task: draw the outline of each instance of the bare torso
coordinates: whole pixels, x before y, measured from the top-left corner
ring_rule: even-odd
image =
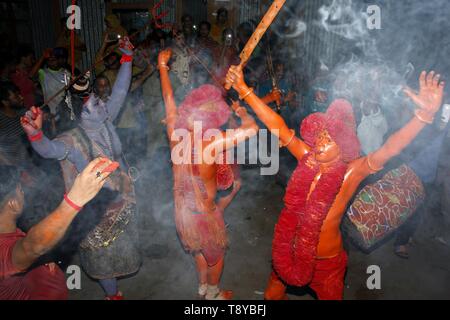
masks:
[[[340,226],[342,218],[346,211],[347,205],[352,198],[362,180],[372,173],[367,163],[367,158],[363,157],[353,161],[349,165],[343,184],[324,222],[321,230],[319,242],[317,250],[317,257],[320,259],[332,258],[340,254],[343,249],[343,242],[340,230]],[[312,191],[315,186],[316,180],[311,187]]]
[[[317,250],[317,257],[320,259],[332,258],[340,254],[343,249],[343,242],[340,230],[340,226],[342,218],[346,211],[349,201],[351,200],[359,185],[366,177],[372,173],[367,163],[367,158],[363,157],[353,161],[350,163],[341,188],[323,224]],[[217,192],[217,184],[216,179],[217,169],[217,165],[213,164],[200,164],[199,167],[200,176],[206,188],[208,198],[205,203],[212,211],[216,206],[215,200]],[[311,185],[311,192],[313,191],[320,177],[320,172]]]
[[[215,200],[217,192],[217,184],[216,179],[217,169],[217,165],[213,164],[212,165],[206,164],[200,164],[199,166],[200,176],[205,186],[207,192],[208,198],[205,203],[210,210],[213,211],[216,205]]]

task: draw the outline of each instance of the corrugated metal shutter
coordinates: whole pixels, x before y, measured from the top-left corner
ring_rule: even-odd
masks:
[[[36,56],[40,56],[46,48],[53,47],[56,41],[56,36],[57,36],[53,27],[53,21],[51,20],[52,2],[51,0],[29,0],[29,6],[33,39],[33,43]]]
[[[258,23],[260,19],[261,12],[260,7],[261,9],[261,1],[259,0],[242,0],[238,2],[239,8],[239,15],[238,24],[250,20],[254,20]]]
[[[175,22],[176,18],[176,0],[165,0],[158,11],[158,12],[162,12],[167,11],[169,12],[167,16],[163,20],[164,23],[171,23]],[[159,0],[118,0],[112,2],[117,3],[127,3],[131,4],[140,3],[149,3],[148,7],[151,8],[153,4],[158,2]]]
[[[183,3],[183,14],[190,14],[193,18],[194,23],[197,24],[204,20],[207,20],[208,16],[207,11],[207,4],[202,0],[184,0]]]
[[[104,28],[105,4],[103,0],[98,0],[94,1],[90,0],[77,0],[77,4],[81,9],[82,18],[81,25],[81,30],[77,30],[76,32],[85,43],[87,48],[87,52],[83,54],[82,69],[86,69],[94,62],[96,53],[102,44],[102,36]],[[72,0],[61,0],[61,16],[69,17],[65,10],[72,4]]]
[[[319,8],[329,2],[325,0],[307,0],[304,7],[305,13],[305,21],[308,28],[302,42],[298,43],[305,49],[304,64],[308,75],[313,75],[315,72],[318,64],[321,61],[330,67],[335,63],[335,52],[338,36],[330,32],[326,32],[326,30],[314,24],[313,22],[318,20],[318,14]]]
[[[303,68],[302,72],[309,78],[314,76],[317,68],[321,61],[329,67],[333,66],[338,58],[335,53],[339,42],[339,36],[329,32],[315,23],[319,20],[319,10],[324,4],[329,5],[329,0],[303,0],[301,1],[288,1],[280,15],[275,21],[275,25],[279,23],[284,24],[287,20],[301,21],[307,24],[307,29],[305,33],[296,37],[291,39],[287,38],[283,42],[290,61],[294,65],[299,64],[295,61],[301,62]],[[261,14],[264,14],[269,4],[263,6]],[[283,38],[283,32],[278,34]]]

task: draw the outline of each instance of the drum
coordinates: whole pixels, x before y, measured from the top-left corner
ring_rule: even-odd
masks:
[[[411,168],[406,165],[403,165],[390,171],[375,183],[365,186],[357,195],[354,201],[348,210],[346,217],[343,222],[343,230],[355,243],[358,246],[365,251],[369,251],[390,235],[410,218],[421,204],[425,197],[425,191],[422,183],[420,179]]]

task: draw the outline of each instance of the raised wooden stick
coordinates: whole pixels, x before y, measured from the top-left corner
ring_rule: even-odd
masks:
[[[283,6],[287,0],[274,0],[274,1],[257,27],[245,46],[240,55],[241,63],[240,61],[239,67],[242,68],[245,66],[259,42]],[[231,83],[227,82],[225,85],[225,89],[228,90],[231,88]]]

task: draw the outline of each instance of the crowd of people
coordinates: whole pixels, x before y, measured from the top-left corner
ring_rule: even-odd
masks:
[[[80,70],[81,55],[87,48],[80,38],[75,41],[75,56],[70,56],[70,32],[65,29],[58,39],[56,48],[47,49],[37,60],[34,52],[26,46],[16,47],[14,55],[2,52],[0,94],[0,299],[68,299],[64,276],[58,266],[51,262],[39,263],[39,259],[54,248],[74,223],[82,225],[81,232],[71,239],[72,249],[78,251],[83,270],[101,285],[108,300],[120,300],[125,297],[118,287],[118,278],[137,273],[142,263],[139,250],[136,194],[134,188],[137,173],[145,162],[157,158],[162,150],[169,154],[174,147],[171,137],[175,129],[193,131],[194,121],[202,121],[204,130],[234,128],[234,135],[225,135],[202,147],[215,147],[217,158],[254,135],[260,127],[269,129],[287,151],[281,153],[283,161],[299,161],[287,187],[285,205],[275,230],[273,250],[273,269],[265,295],[265,299],[284,299],[287,285],[310,286],[320,299],[342,299],[347,258],[340,229],[341,221],[355,195],[363,188],[372,186],[395,167],[388,164],[406,148],[406,156],[401,156],[397,163],[407,165],[424,185],[434,182],[437,170],[448,171],[448,165],[438,163],[448,124],[436,117],[443,103],[444,84],[434,72],[421,74],[419,92],[405,91],[417,108],[402,124],[391,125],[380,101],[368,91],[359,101],[347,101],[333,94],[332,85],[322,69],[308,79],[295,68],[282,49],[277,35],[269,30],[243,69],[238,68],[240,54],[256,27],[256,21],[247,21],[232,30],[227,9],[220,8],[215,21],[203,21],[195,26],[192,15],[183,15],[180,26],[165,30],[160,27],[162,21],[153,21],[147,30],[125,30],[116,14],[105,17],[106,28],[93,67],[87,72]],[[198,296],[204,299],[230,299],[233,293],[219,288],[227,242],[223,213],[242,187],[238,165],[200,163],[173,165],[175,222],[182,245],[193,256],[198,272]],[[398,229],[394,252],[400,257],[408,258],[407,247],[417,225],[418,208],[410,208],[412,218]],[[42,219],[29,225],[25,234],[20,228],[17,220],[25,210]],[[449,181],[443,179],[442,198],[447,199]],[[423,153],[421,140],[436,141]],[[43,192],[42,180],[53,186],[54,192]],[[443,200],[441,209],[446,220],[450,209]],[[225,82],[232,83],[234,90],[225,91]],[[193,142],[189,157],[198,153]],[[220,197],[220,191],[227,191],[228,195]],[[76,219],[78,211],[83,211],[83,216]]]

